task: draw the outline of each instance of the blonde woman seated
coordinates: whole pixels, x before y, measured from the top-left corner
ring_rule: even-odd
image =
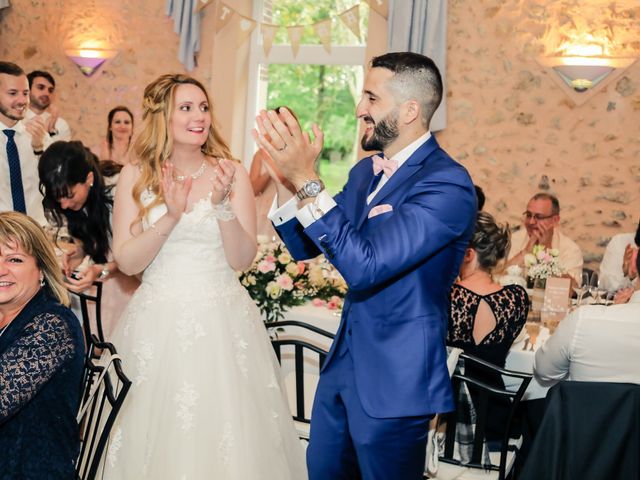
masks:
[[[503,368],[511,345],[525,324],[529,307],[529,298],[524,288],[518,285],[501,286],[492,279],[492,273],[501,262],[505,259],[510,247],[510,237],[508,226],[498,225],[492,215],[479,211],[475,231],[463,259],[458,282],[452,286],[447,344],[462,349],[466,352]],[[500,376],[489,376],[484,372],[468,372],[490,384],[503,387],[503,382]],[[490,420],[487,432],[489,438],[492,432]],[[500,418],[498,413],[495,418]]]

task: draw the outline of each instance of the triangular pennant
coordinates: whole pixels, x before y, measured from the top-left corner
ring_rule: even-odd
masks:
[[[388,0],[366,0],[370,7],[380,15],[386,19],[388,18]]]
[[[318,22],[312,26],[316,34],[319,38],[325,50],[330,54],[331,52],[331,21],[332,20],[329,19]]]
[[[216,34],[229,23],[235,12],[231,7],[222,2],[218,2],[216,5],[216,13],[214,23],[214,30]]]
[[[240,18],[238,27],[237,46],[240,46],[253,31],[258,23],[252,19],[238,14]]]
[[[195,7],[194,12],[197,13],[201,11],[206,7],[214,3],[214,0],[198,0]]]
[[[303,33],[304,27],[302,26],[290,26],[292,27],[287,27],[287,31],[290,41],[294,57],[296,57],[298,53],[301,39]]]
[[[360,28],[359,26],[360,22],[359,3],[354,6],[338,15],[343,22],[354,34],[360,41]]]
[[[262,23],[261,28],[263,43],[263,48],[265,56],[268,57],[276,34],[280,26]]]

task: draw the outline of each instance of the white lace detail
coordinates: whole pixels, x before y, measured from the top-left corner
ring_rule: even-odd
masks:
[[[113,466],[117,463],[117,452],[121,449],[122,445],[122,429],[119,425],[118,427],[110,437],[109,441],[109,445],[107,451],[107,459],[110,465]]]
[[[133,349],[133,353],[136,357],[137,361],[137,374],[135,378],[136,386],[147,380],[148,366],[149,361],[153,359],[154,349],[154,345],[148,340],[143,340],[139,342],[139,347]]]
[[[218,447],[223,464],[228,465],[229,459],[230,451],[234,445],[234,438],[232,432],[232,428],[231,424],[227,422],[224,426],[223,434]]]
[[[197,321],[195,316],[190,312],[184,312],[176,321],[176,328],[178,336],[180,339],[180,346],[182,350],[186,352],[190,347],[192,347],[197,339],[206,335],[205,331],[201,323]]]
[[[182,421],[181,429],[185,431],[188,431],[192,429],[194,425],[194,416],[193,409],[198,401],[199,396],[193,385],[186,382],[184,382],[181,390],[175,397],[175,402],[179,405],[176,414]]]
[[[246,341],[237,334],[234,334],[234,346],[236,350],[236,362],[243,376],[246,378],[248,377],[248,370],[246,366],[246,358],[247,360],[246,352],[248,345]]]

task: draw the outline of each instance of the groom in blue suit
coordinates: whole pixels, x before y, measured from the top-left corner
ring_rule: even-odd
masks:
[[[420,480],[423,475],[429,419],[436,413],[450,411],[453,407],[445,347],[449,291],[474,228],[476,205],[474,186],[466,170],[441,149],[429,130],[429,122],[443,95],[441,75],[431,59],[415,53],[402,52],[383,55],[372,59],[356,114],[364,123],[363,150],[385,152],[361,160],[353,167],[342,191],[333,198],[327,194],[313,167],[322,148],[323,134],[316,125],[312,141],[287,110],[260,113],[254,137],[275,161],[282,174],[299,190],[293,198],[281,184],[270,217],[293,256],[299,260],[314,257],[321,253],[337,268],[349,286],[337,335],[323,369],[314,402],[307,460],[310,480]]]

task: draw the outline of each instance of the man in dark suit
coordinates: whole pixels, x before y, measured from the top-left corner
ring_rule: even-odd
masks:
[[[429,419],[436,413],[452,410],[453,404],[446,362],[445,342],[449,288],[457,275],[464,252],[474,228],[476,201],[474,186],[466,170],[443,151],[429,131],[429,122],[442,97],[442,79],[433,61],[417,53],[389,53],[373,59],[356,112],[367,128],[361,141],[364,150],[385,152],[359,161],[352,169],[345,187],[334,199],[327,194],[313,167],[322,148],[323,134],[316,125],[312,142],[287,111],[260,113],[254,135],[262,147],[273,157],[284,176],[299,190],[293,198],[280,186],[270,217],[293,256],[300,260],[323,253],[344,277],[349,287],[339,329],[322,372],[314,403],[307,461],[311,480],[395,479],[414,480],[422,479]]]

